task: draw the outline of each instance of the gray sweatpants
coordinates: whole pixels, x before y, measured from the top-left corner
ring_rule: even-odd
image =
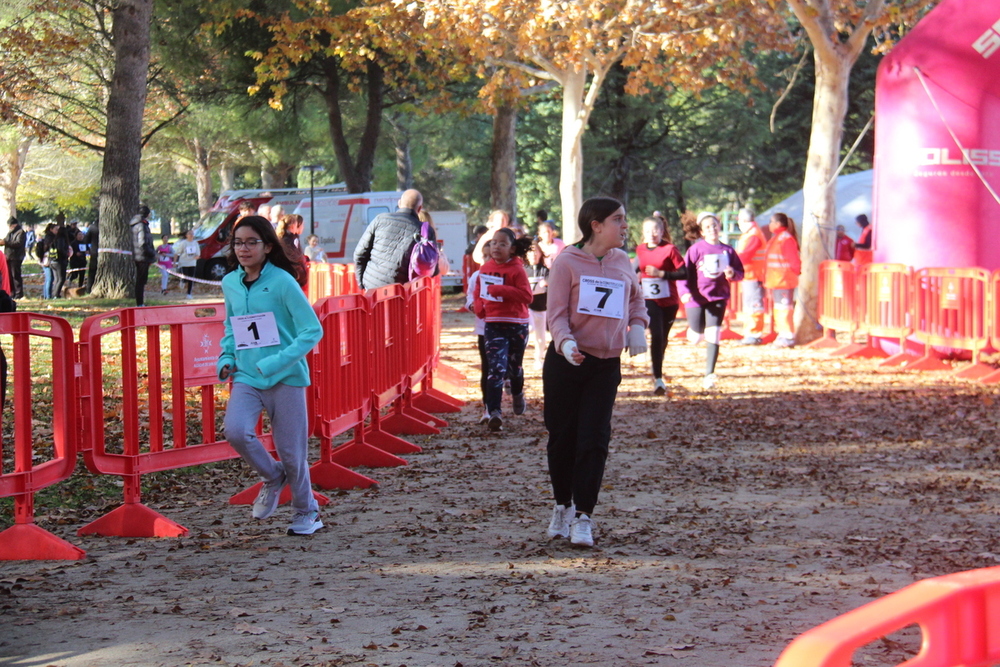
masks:
[[[262,390],[234,381],[225,416],[225,437],[231,445],[265,482],[277,481],[283,468],[291,493],[291,503],[295,512],[306,512],[319,509],[312,492],[308,460],[308,419],[305,387],[290,386],[280,383],[269,389]],[[262,410],[266,410],[271,420],[272,436],[280,461],[276,461],[267,451],[256,435],[255,429]]]

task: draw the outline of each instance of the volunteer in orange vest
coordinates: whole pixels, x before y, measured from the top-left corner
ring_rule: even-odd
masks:
[[[775,328],[778,336],[772,345],[785,348],[794,347],[794,296],[801,268],[798,243],[794,231],[794,221],[783,213],[779,212],[772,215],[769,226],[772,236],[766,248],[766,266],[764,280],[764,286],[770,291],[773,308]]]
[[[760,345],[763,341],[765,316],[763,280],[766,266],[765,256],[767,241],[755,220],[753,211],[744,207],[739,211],[737,220],[741,234],[737,244],[737,253],[744,267],[745,272],[741,287],[745,337],[739,342],[743,345]]]
[[[857,266],[861,266],[872,263],[873,259],[872,246],[872,228],[866,215],[862,213],[856,217],[856,223],[862,230],[855,246],[854,261]]]

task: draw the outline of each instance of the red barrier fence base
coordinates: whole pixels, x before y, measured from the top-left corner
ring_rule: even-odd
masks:
[[[325,490],[344,490],[358,488],[368,488],[377,485],[377,481],[364,475],[357,473],[338,463],[330,461],[321,461],[314,464],[310,469],[310,476],[313,484]]]
[[[978,379],[978,382],[985,384],[995,384],[1000,383],[1000,370],[994,370],[993,372]]]
[[[837,348],[841,346],[834,335],[828,333],[804,346],[807,349],[822,349]]]
[[[905,362],[899,365],[906,370],[931,371],[948,371],[953,369],[947,364],[930,354],[924,356],[911,362]]]
[[[86,557],[86,552],[70,543],[44,530],[33,524],[16,524],[0,533],[0,560],[80,560]]]
[[[371,444],[387,453],[398,455],[417,453],[422,452],[422,448],[406,440],[387,432],[381,428],[377,415],[373,415],[373,424],[365,430],[363,435],[364,441]]]
[[[877,358],[882,359],[888,356],[886,352],[875,346],[869,341],[869,343],[865,345],[856,345],[843,356],[853,359],[857,358],[872,359]]]
[[[331,461],[346,467],[392,467],[407,465],[405,460],[385,450],[363,440],[353,439],[333,450],[330,456]],[[369,433],[365,433],[363,437],[368,438]],[[406,441],[400,441],[407,444]]]
[[[989,365],[978,362],[952,373],[954,377],[963,379],[978,380],[993,373],[996,369]]]
[[[460,412],[463,402],[448,395],[432,387],[429,387],[413,395],[413,405],[423,411],[431,413],[455,413]]]
[[[467,379],[463,373],[453,367],[443,363],[438,363],[434,370],[435,377],[443,380],[457,388],[463,388],[467,386]]]
[[[228,504],[233,505],[252,505],[257,497],[264,482],[259,482],[251,487],[234,495],[229,499]],[[290,490],[286,485],[279,496],[279,504],[287,504],[291,501]],[[328,497],[313,490],[313,496],[317,501],[320,506],[327,506],[330,502]]]
[[[384,431],[394,434],[436,435],[440,433],[440,426],[447,426],[447,422],[412,406],[409,395],[396,402],[390,414],[381,420],[381,426]]]
[[[107,514],[81,528],[76,533],[81,536],[93,534],[105,536],[132,537],[177,537],[186,535],[189,531],[184,527],[140,503],[129,503],[121,506]]]

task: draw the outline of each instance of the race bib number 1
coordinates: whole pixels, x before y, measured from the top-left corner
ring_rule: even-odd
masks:
[[[642,278],[641,283],[644,299],[651,299],[669,298],[671,294],[669,281],[665,279],[649,278]]]
[[[503,285],[503,278],[499,276],[480,274],[479,278],[480,284],[480,299],[496,302],[501,302],[503,301],[502,297],[491,296],[488,292],[489,285]]]
[[[280,344],[280,338],[273,312],[267,312],[242,316],[234,316],[230,318],[230,323],[233,333],[236,349],[244,349],[274,346]]]
[[[581,276],[580,281],[577,313],[617,319],[624,319],[624,312],[626,285],[624,281],[591,276]]]

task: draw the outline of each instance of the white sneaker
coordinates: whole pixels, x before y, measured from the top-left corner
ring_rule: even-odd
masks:
[[[666,391],[666,385],[662,378],[654,378],[654,394],[658,396],[665,395]]]
[[[715,373],[711,373],[713,374],[706,375],[703,380],[703,388],[706,390],[711,390],[716,386],[717,382],[717,377]]]
[[[323,528],[323,524],[319,517],[319,513],[316,509],[305,513],[296,512],[293,517],[293,520],[287,531],[287,535],[310,535]]]
[[[562,505],[556,504],[553,513],[547,532],[548,538],[553,539],[558,537],[567,538],[570,536],[570,523],[575,516],[575,506],[566,507]]]
[[[490,414],[488,410],[484,410],[484,413],[480,419],[479,422],[480,425],[486,424],[489,420],[490,418]]]
[[[264,483],[257,497],[254,502],[252,510],[252,515],[255,519],[262,520],[266,519],[273,515],[277,507],[281,492],[286,484],[286,476],[283,469],[280,478],[272,483]]]
[[[589,547],[593,547],[594,543],[593,536],[593,524],[592,520],[588,515],[580,514],[570,523],[570,541],[573,545]]]

